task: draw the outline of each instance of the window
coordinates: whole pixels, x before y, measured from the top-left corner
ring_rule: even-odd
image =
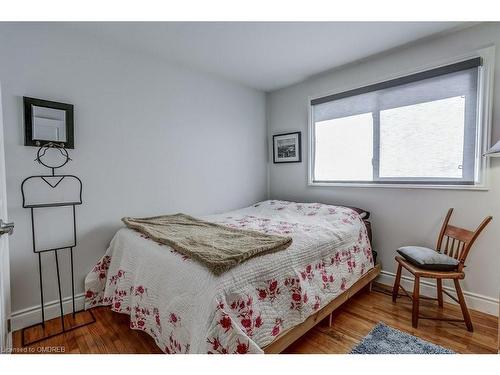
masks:
[[[310,183],[400,184],[423,185],[478,185],[480,180],[482,143],[480,125],[480,98],[482,59],[478,57],[449,65],[356,89],[311,100],[311,144]]]

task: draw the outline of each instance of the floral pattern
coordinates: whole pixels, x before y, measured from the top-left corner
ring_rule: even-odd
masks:
[[[268,301],[272,302],[281,294],[281,290],[278,286],[278,281],[274,279],[267,281],[267,285],[266,287],[261,289],[257,288],[258,300],[262,301],[267,299]]]
[[[373,266],[372,253],[367,233],[362,220],[357,213],[347,208],[314,203],[298,203],[272,200],[259,203],[251,207],[226,214],[209,216],[203,219],[232,227],[291,236],[294,242],[288,249],[251,259],[218,277],[214,276],[197,262],[176,252],[168,246],[160,244],[129,229],[121,229],[116,235],[106,253],[93,268],[86,279],[86,308],[105,305],[114,311],[130,315],[130,328],[148,332],[165,353],[200,353],[235,354],[258,353],[284,331],[300,323],[327,304],[350,286]],[[167,251],[157,251],[163,247]]]
[[[230,308],[232,312],[237,318],[244,329],[248,337],[254,336],[253,335],[254,330],[262,326],[262,318],[260,314],[254,311],[253,302],[253,298],[249,296],[245,299],[239,298],[235,300],[230,304]]]
[[[308,297],[306,292],[303,293],[300,278],[293,277],[285,278],[284,285],[287,287],[290,294],[290,309],[295,310],[300,310],[302,307],[302,303],[306,304],[308,301]]]

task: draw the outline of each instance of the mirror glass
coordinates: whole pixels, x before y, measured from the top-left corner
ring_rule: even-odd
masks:
[[[32,105],[32,140],[39,140],[63,142],[67,142],[66,125],[66,110],[44,107]]]

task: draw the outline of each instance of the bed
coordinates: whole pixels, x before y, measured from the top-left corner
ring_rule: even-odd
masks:
[[[251,258],[217,277],[201,264],[165,245],[160,244],[131,229],[123,228],[117,232],[105,253],[85,279],[85,307],[110,306],[113,311],[130,315],[130,328],[147,332],[165,353],[279,353],[330,313],[354,293],[370,283],[378,274],[379,268],[374,266],[370,242],[371,230],[366,224],[367,214],[351,208],[314,203],[299,203],[284,201],[268,200],[249,207],[221,214],[206,216],[202,219],[235,228],[247,229],[293,237],[293,241],[288,249]]]

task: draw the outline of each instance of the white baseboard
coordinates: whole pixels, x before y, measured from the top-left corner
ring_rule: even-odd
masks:
[[[498,316],[499,310],[499,300],[494,298],[466,291],[462,291],[466,300],[467,306],[471,309],[479,311],[496,316]],[[425,296],[432,297],[436,297],[437,289],[435,284],[427,280],[420,280],[420,293]],[[396,274],[388,271],[382,270],[376,281],[382,284],[393,286]],[[403,275],[402,274],[401,284],[405,289],[411,292],[413,289],[413,278]],[[455,289],[451,287],[443,285],[443,289],[445,289],[455,296]],[[453,300],[444,294],[444,301],[449,302],[456,304]]]
[[[11,314],[12,328],[13,331],[21,329],[37,323],[41,322],[41,312],[40,305],[36,305],[31,307],[16,311]],[[59,300],[56,300],[45,303],[45,320],[52,319],[60,316],[60,311]],[[81,310],[84,306],[84,293],[75,295],[75,301],[76,311]],[[72,312],[72,304],[71,297],[65,297],[63,300],[63,309],[65,314]]]

